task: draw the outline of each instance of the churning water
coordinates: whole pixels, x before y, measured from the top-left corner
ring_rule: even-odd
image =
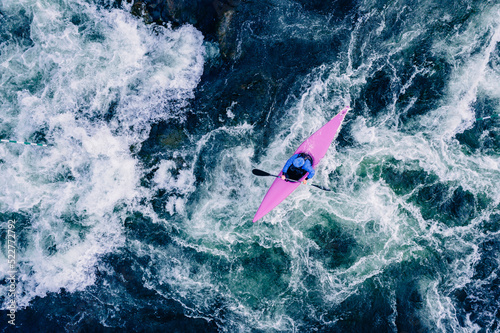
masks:
[[[500,5],[493,1],[358,1],[353,3],[292,0],[244,1],[238,9],[235,49],[229,60],[223,58],[217,43],[206,40],[193,26],[150,26],[130,13],[130,7],[83,0],[3,0],[0,5],[0,138],[50,144],[46,147],[0,144],[1,302],[1,331],[8,331],[8,221],[16,220],[16,327],[25,331],[99,331],[109,328],[132,331],[310,332],[498,332],[500,328],[500,139],[498,118],[476,119],[500,113]],[[314,181],[334,190],[328,193],[304,185],[258,223],[250,222],[273,179],[252,176],[253,167],[276,173],[301,142],[347,105],[352,107],[336,141],[318,167]]]

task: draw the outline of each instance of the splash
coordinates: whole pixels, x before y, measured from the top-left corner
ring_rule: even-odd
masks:
[[[14,216],[21,221],[19,252],[19,305],[24,308],[36,296],[43,296],[50,292],[82,290],[95,282],[95,268],[100,257],[124,245],[123,224],[125,219],[139,204],[140,199],[150,197],[149,190],[141,187],[140,182],[144,170],[136,156],[141,144],[147,137],[152,123],[173,118],[183,117],[183,108],[191,98],[202,73],[204,51],[201,34],[189,25],[173,29],[168,27],[148,26],[122,9],[105,9],[83,1],[71,2],[24,1],[2,3],[2,28],[6,31],[18,25],[23,30],[21,37],[12,35],[2,42],[0,56],[2,111],[0,134],[5,137],[53,143],[48,147],[20,147],[12,145],[0,147],[2,177],[1,181],[0,208],[3,217]],[[5,268],[6,258],[1,265]]]

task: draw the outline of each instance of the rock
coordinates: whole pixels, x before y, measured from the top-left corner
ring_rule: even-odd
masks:
[[[191,24],[203,33],[206,39],[220,44],[223,56],[227,57],[234,53],[230,50],[234,49],[228,39],[228,33],[231,29],[231,24],[237,8],[241,3],[241,0],[139,0],[135,0],[132,7],[132,14],[144,18],[145,22],[149,24],[154,22],[158,24],[171,23],[174,27],[183,24]]]
[[[131,11],[132,14],[136,16],[141,17],[143,18],[145,23],[149,24],[153,23],[153,20],[146,7],[145,3],[141,1],[135,1],[133,5]]]

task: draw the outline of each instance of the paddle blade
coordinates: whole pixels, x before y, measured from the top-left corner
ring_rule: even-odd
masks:
[[[331,191],[331,189],[326,188],[319,185],[314,184],[310,184],[310,185],[318,188],[325,191]]]
[[[254,175],[259,176],[274,176],[269,173],[259,169],[253,169],[252,172]]]

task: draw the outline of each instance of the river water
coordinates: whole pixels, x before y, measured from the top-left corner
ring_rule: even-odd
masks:
[[[122,331],[206,332],[498,332],[500,328],[500,126],[498,118],[478,119],[500,113],[500,5],[494,1],[378,1],[334,2],[291,0],[245,1],[238,7],[228,39],[234,46],[229,52],[191,25],[152,25],[131,14],[131,4],[114,5],[106,1],[62,0],[3,0],[0,4],[0,138],[41,143],[49,147],[0,143],[1,305],[1,332],[9,331],[8,223],[15,220],[16,254],[15,272],[16,328],[22,331],[100,331],[110,328]],[[256,224],[251,220],[273,179],[252,176],[252,167],[276,174],[298,145],[347,105],[352,106],[337,139],[316,169],[315,183],[334,189],[329,193],[304,185]]]

